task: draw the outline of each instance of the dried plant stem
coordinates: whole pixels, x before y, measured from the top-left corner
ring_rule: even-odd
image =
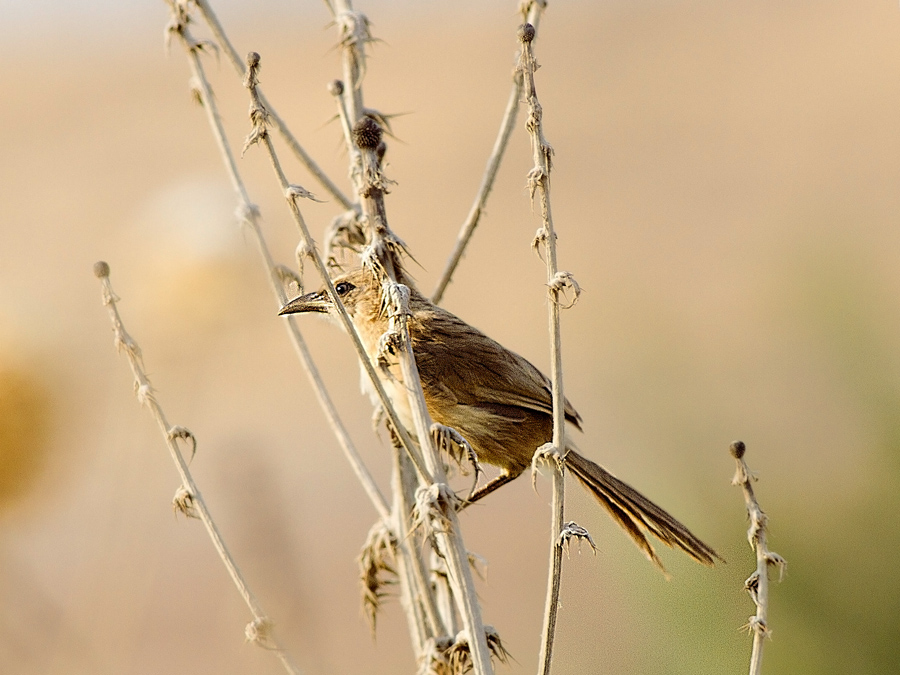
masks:
[[[255,95],[260,58],[258,54],[251,52],[248,56],[248,69],[245,84],[250,92],[252,102],[251,109],[251,117],[254,127],[246,143],[261,143],[265,148],[307,251],[329,294],[335,301],[341,323],[350,337],[365,370],[370,379],[388,418],[410,456],[417,471],[426,481],[430,482],[430,477],[418,450],[401,423],[392,403],[378,377],[374,366],[369,358],[358,332],[335,291],[327,269],[306,224],[298,205],[298,199],[313,196],[301,187],[289,183],[284,172],[266,128],[266,110],[259,98]]]
[[[400,245],[388,226],[384,201],[384,180],[376,150],[381,142],[381,129],[373,119],[363,118],[353,127],[353,139],[362,157],[365,182],[360,194],[363,213],[367,227],[369,246],[368,264],[379,267],[393,283],[389,311],[392,327],[400,337],[399,364],[408,395],[414,425],[425,463],[433,480],[423,483],[419,496],[428,496],[430,514],[424,518],[439,520],[440,524],[432,529],[441,555],[445,559],[456,602],[467,637],[470,656],[476,675],[486,675],[493,672],[490,653],[466,550],[461,537],[454,496],[448,485],[443,464],[438,449],[432,441],[432,424],[422,389],[407,323],[409,315],[408,296],[397,283],[404,279],[396,251]]]
[[[360,119],[364,114],[363,94],[361,84],[365,71],[366,56],[365,51],[365,44],[371,40],[368,30],[368,20],[362,13],[354,11],[350,0],[325,0],[339,29],[342,49],[341,53],[344,88],[343,97],[351,125]]]
[[[350,166],[349,175],[354,188],[358,194],[362,191],[364,183],[362,172],[362,155],[352,139],[352,128],[353,124],[350,117],[351,113],[347,110],[347,103],[344,96],[346,87],[341,80],[336,80],[328,87],[336,100],[338,108],[338,115],[348,152]]]
[[[532,198],[537,194],[540,204],[542,223],[534,242],[535,248],[544,247],[549,293],[549,324],[551,356],[551,377],[553,408],[553,437],[551,451],[556,457],[552,463],[554,471],[550,563],[539,668],[540,675],[547,675],[550,671],[560,590],[564,519],[564,463],[566,448],[565,425],[565,400],[563,386],[560,321],[561,295],[566,285],[560,278],[557,260],[556,239],[550,203],[550,177],[552,149],[544,137],[542,127],[542,110],[537,97],[534,79],[536,67],[532,44],[535,33],[534,27],[526,22],[519,30],[522,52],[520,63],[528,112],[526,126],[531,138],[534,166],[527,177]],[[571,283],[571,277],[563,275]]]
[[[780,578],[786,568],[786,561],[779,555],[769,550],[767,546],[766,535],[768,518],[760,507],[753,490],[752,483],[755,478],[743,458],[746,450],[745,444],[739,440],[730,445],[730,451],[736,462],[736,473],[731,483],[742,488],[749,518],[748,540],[756,555],[757,569],[745,582],[745,587],[756,606],[757,612],[749,621],[747,625],[753,636],[749,675],[760,675],[764,641],[770,634],[767,615],[768,611],[769,590],[768,567],[772,565],[778,567]]]
[[[406,280],[396,254],[404,245],[389,229],[384,201],[386,179],[382,175],[378,151],[381,145],[382,130],[374,120],[365,117],[361,82],[365,69],[365,45],[370,39],[367,17],[353,10],[350,0],[334,0],[329,3],[341,32],[343,75],[343,87],[333,89],[341,97],[339,111],[351,158],[351,176],[359,193],[367,234],[368,249],[365,262],[380,271],[395,284]],[[403,380],[406,384],[416,433],[429,474],[420,473],[420,494],[433,495],[431,507],[435,512],[423,518],[435,518],[441,522],[433,531],[439,549],[447,564],[456,602],[467,635],[470,658],[477,675],[493,673],[491,658],[466,550],[463,544],[452,493],[447,484],[442,461],[431,437],[431,420],[422,391],[406,321],[409,314],[405,299],[396,284],[397,296],[392,320],[401,339],[401,348],[398,354]]]
[[[408,307],[406,313],[401,313],[400,328],[404,348],[400,355],[400,361],[404,382],[413,384],[407,386],[412,407],[417,432],[428,467],[434,477],[433,487],[446,491],[439,502],[440,518],[445,525],[434,530],[441,554],[447,562],[448,570],[458,608],[467,637],[475,675],[488,675],[493,673],[490,650],[488,646],[480,608],[468,559],[468,553],[464,545],[454,500],[445,498],[452,494],[448,485],[443,465],[437,449],[432,442],[430,433],[431,421],[425,403],[406,320]]]
[[[513,75],[513,84],[499,130],[480,185],[474,201],[458,235],[456,243],[443,272],[432,294],[431,300],[435,304],[439,304],[483,213],[486,202],[492,188],[512,132],[522,96],[523,84],[521,72],[517,67]],[[542,13],[546,6],[546,0],[526,0],[521,7],[524,22],[530,24],[537,30]]]
[[[176,506],[187,515],[198,517],[204,524],[215,548],[239,592],[254,618],[246,627],[245,635],[257,644],[275,652],[288,673],[299,673],[290,656],[277,642],[272,632],[272,623],[248,586],[241,572],[224,541],[191,474],[178,443],[178,439],[192,442],[192,449],[196,451],[196,438],[185,428],[170,425],[157,399],[143,366],[140,348],[126,331],[116,306],[117,298],[113,292],[109,278],[109,266],[104,262],[98,262],[93,268],[102,285],[103,304],[107,307],[113,327],[115,344],[118,351],[125,350],[135,381],[135,390],[140,402],[147,405],[160,428],[181,479],[183,489],[176,498]]]
[[[277,129],[290,149],[328,193],[346,210],[354,208],[353,204],[324,172],[304,149],[285,123],[268,101],[261,90],[258,94],[270,117],[272,125]],[[193,0],[209,26],[217,42],[225,52],[229,60],[242,79],[246,76],[246,68],[243,60],[229,39],[211,6],[207,0]]]
[[[279,272],[280,268],[275,264],[260,226],[258,209],[251,201],[224,130],[213,93],[201,61],[197,42],[193,40],[185,24],[173,22],[174,30],[180,37],[186,51],[196,89],[238,200],[238,212],[242,220],[252,231],[270,280],[279,308],[287,302],[282,276]],[[287,317],[286,327],[296,351],[309,378],[320,405],[346,457],[385,525],[390,522],[390,511],[386,500],[355,447],[326,389],[323,381],[294,317]]]

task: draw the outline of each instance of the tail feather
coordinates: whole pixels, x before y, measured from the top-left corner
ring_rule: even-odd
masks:
[[[611,516],[629,535],[646,556],[664,572],[666,571],[646,535],[645,530],[655,536],[668,546],[680,548],[700,563],[712,566],[716,559],[722,560],[714,550],[695,536],[679,521],[631,487],[598,465],[571,449],[566,456],[566,466],[609,512]]]

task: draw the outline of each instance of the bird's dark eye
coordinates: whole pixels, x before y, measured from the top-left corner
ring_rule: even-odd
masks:
[[[348,282],[341,282],[335,285],[335,290],[339,296],[344,296],[356,286]]]

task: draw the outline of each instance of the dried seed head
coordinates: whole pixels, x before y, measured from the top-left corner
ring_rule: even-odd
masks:
[[[108,263],[104,261],[99,261],[94,264],[93,270],[96,277],[102,279],[108,277],[110,273],[110,269]]]
[[[535,28],[529,23],[525,23],[519,27],[517,34],[519,41],[526,43],[531,43],[535,35]]]
[[[344,86],[342,81],[338,79],[335,79],[326,86],[330,94],[334,96],[339,96],[343,94],[344,90]]]
[[[369,117],[362,117],[356,124],[353,129],[353,137],[354,141],[360,149],[365,149],[376,150],[382,138],[382,128],[376,121]]]
[[[387,592],[385,588],[396,583],[396,573],[394,565],[395,554],[397,543],[392,533],[380,521],[371,528],[358,560],[362,590],[363,609],[374,637],[378,611]]]
[[[259,67],[260,59],[260,55],[256,52],[251,52],[247,53],[246,61],[247,65],[250,69],[254,69]]]
[[[730,446],[730,452],[732,456],[736,459],[740,459],[744,456],[746,448],[744,442],[740,441],[734,441]]]

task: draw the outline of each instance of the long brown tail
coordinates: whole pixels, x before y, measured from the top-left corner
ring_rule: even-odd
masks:
[[[566,459],[566,466],[597,499],[607,510],[615,521],[625,530],[644,554],[664,572],[666,571],[643,530],[650,532],[668,546],[680,548],[700,563],[712,566],[716,559],[722,560],[714,550],[695,536],[679,521],[631,487],[611,474],[602,467],[582,456],[573,450],[569,450]]]

